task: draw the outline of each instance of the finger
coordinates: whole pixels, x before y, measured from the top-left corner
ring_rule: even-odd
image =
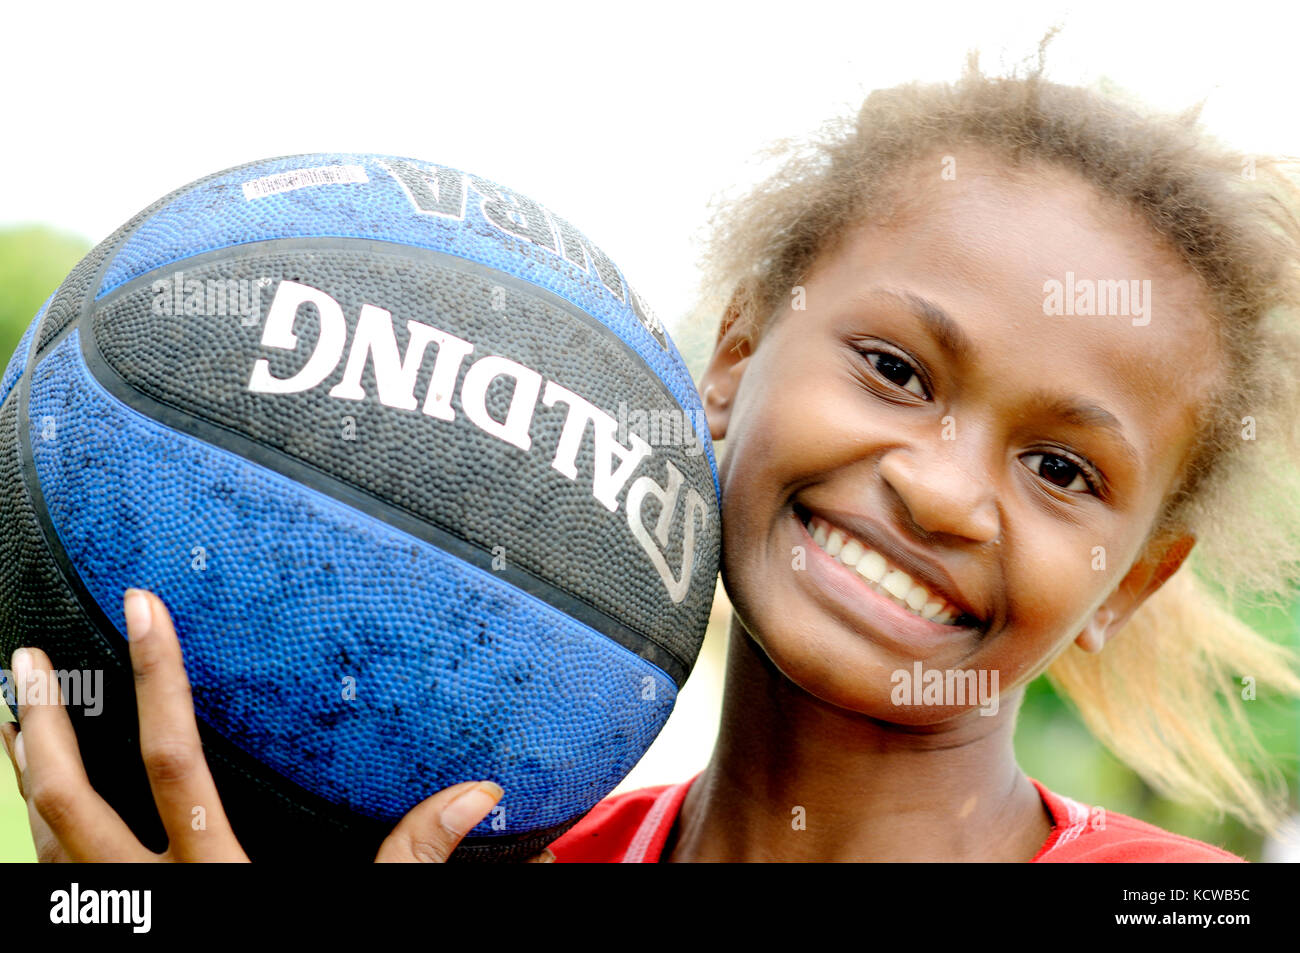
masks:
[[[25,803],[29,823],[29,827],[38,863],[71,863],[73,859],[57,838],[48,824],[31,803]]]
[[[24,799],[24,807],[27,815],[38,862],[65,862],[70,859],[57,840],[48,826],[29,802]],[[22,752],[24,744],[19,741],[20,734],[13,723],[0,724],[0,735],[14,770],[18,783],[19,794],[22,795],[22,769],[25,765],[25,756]]]
[[[23,797],[22,784],[22,773],[19,768],[15,753],[14,747],[18,734],[17,724],[11,723],[6,723],[0,726],[0,736],[14,771],[19,794]]]
[[[490,781],[464,783],[445,789],[422,802],[406,814],[380,847],[375,862],[388,863],[444,863],[465,835],[487,816],[503,796],[502,788]]]
[[[59,685],[46,654],[35,648],[15,651],[12,663],[19,698],[20,730],[14,741],[14,758],[20,774],[20,787],[29,806],[71,859],[82,861],[137,859],[152,857],[110,806],[94,791],[85,772],[71,721],[63,706]],[[33,838],[42,832],[33,824]]]
[[[169,839],[168,853],[184,860],[245,859],[226,817],[203,752],[194,711],[191,689],[184,667],[181,649],[169,613],[159,598],[144,590],[128,589],[123,598],[137,699],[141,752],[159,815]]]
[[[556,856],[549,848],[545,848],[541,853],[529,859],[527,863],[552,863],[556,862]]]

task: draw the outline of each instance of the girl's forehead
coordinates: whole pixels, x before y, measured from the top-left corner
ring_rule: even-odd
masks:
[[[830,270],[839,289],[858,294],[876,285],[905,282],[931,287],[935,293],[960,300],[963,312],[996,312],[1028,329],[1059,328],[1146,350],[1180,345],[1204,354],[1206,338],[1214,339],[1213,304],[1200,277],[1135,209],[1126,207],[1065,170],[1043,167],[1004,175],[997,166],[970,165],[963,178],[933,183],[885,222],[853,226],[813,267],[811,275]],[[924,182],[909,183],[915,191]]]

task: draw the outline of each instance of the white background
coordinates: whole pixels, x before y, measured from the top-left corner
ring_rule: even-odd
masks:
[[[696,279],[693,240],[706,220],[709,197],[752,181],[759,167],[750,160],[763,143],[808,131],[854,106],[869,89],[908,81],[955,79],[968,50],[979,47],[988,70],[1029,58],[1049,25],[1064,27],[1049,51],[1050,76],[1065,83],[1109,77],[1158,107],[1179,108],[1208,97],[1206,122],[1244,151],[1297,151],[1296,10],[1279,3],[1179,4],[1022,2],[881,4],[857,2],[625,3],[360,2],[50,5],[25,3],[6,10],[1,72],[6,143],[0,151],[0,223],[44,221],[98,241],[156,197],[202,175],[256,158],[315,151],[387,152],[427,159],[493,178],[538,200],[575,223],[609,253],[671,328],[691,303]]]

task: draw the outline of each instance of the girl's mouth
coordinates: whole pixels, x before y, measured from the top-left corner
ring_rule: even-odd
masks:
[[[943,594],[934,591],[913,578],[905,571],[843,529],[810,512],[798,503],[793,503],[793,511],[807,537],[811,539],[821,557],[833,565],[825,567],[836,575],[838,590],[851,579],[860,597],[870,594],[872,603],[887,602],[892,614],[902,613],[934,634],[953,634],[958,631],[982,630],[982,623],[975,616],[948,602]]]

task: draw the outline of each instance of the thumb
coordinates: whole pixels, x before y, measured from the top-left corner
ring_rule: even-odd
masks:
[[[382,844],[376,857],[377,863],[444,863],[466,834],[485,818],[504,795],[500,786],[491,781],[463,782],[443,790],[419,803],[406,814]]]

